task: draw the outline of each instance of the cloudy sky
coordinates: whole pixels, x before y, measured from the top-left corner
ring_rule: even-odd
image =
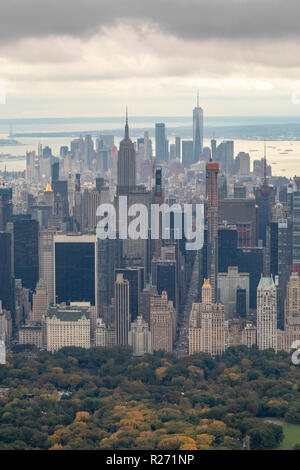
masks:
[[[199,88],[201,104],[207,115],[264,116],[272,115],[299,116],[300,107],[300,65],[300,30],[299,26],[300,0],[0,0],[0,78],[6,85],[6,105],[0,105],[0,117],[121,116],[127,103],[132,115],[190,115]]]

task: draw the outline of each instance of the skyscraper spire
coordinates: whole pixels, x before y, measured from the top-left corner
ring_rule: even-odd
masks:
[[[118,154],[117,173],[117,177],[118,187],[132,187],[136,185],[136,157],[134,145],[129,136],[128,113],[127,106],[126,109],[126,117],[125,132],[124,139],[120,142],[120,146]]]
[[[128,140],[129,140],[129,132],[128,117],[128,109],[126,106],[126,117],[125,132],[125,139]]]
[[[199,90],[197,90],[197,106],[194,108],[193,113],[193,163],[197,163],[203,150],[203,111],[201,107],[199,105]]]

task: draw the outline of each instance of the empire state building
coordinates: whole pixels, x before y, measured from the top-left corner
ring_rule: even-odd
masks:
[[[134,145],[129,136],[128,116],[126,111],[126,119],[125,132],[124,139],[120,142],[120,146],[118,154],[117,171],[117,179],[118,193],[125,193],[129,191],[136,186],[136,154],[135,150]]]

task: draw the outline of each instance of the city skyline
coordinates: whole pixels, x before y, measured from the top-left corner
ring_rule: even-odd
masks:
[[[0,450],[105,450],[99,465],[200,464],[203,450],[300,450],[300,113],[299,6],[296,0],[131,0],[15,0],[0,2],[0,213]]]

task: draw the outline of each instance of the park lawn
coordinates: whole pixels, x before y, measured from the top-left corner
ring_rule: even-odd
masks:
[[[277,450],[292,450],[295,444],[300,444],[300,424],[295,424],[283,422],[282,424],[284,435],[284,439],[280,445],[275,449]]]

